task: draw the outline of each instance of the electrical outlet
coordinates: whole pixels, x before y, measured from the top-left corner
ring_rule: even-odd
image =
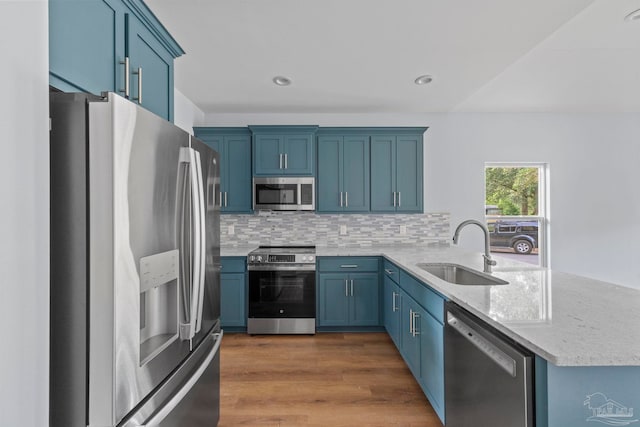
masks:
[[[340,230],[339,234],[342,235],[347,235],[347,226],[345,225],[340,225]]]
[[[230,235],[234,235],[235,233],[235,228],[233,224],[229,225],[228,224],[227,234]]]
[[[406,225],[400,225],[399,230],[400,228],[399,234],[402,235],[406,235],[407,233],[407,229]]]

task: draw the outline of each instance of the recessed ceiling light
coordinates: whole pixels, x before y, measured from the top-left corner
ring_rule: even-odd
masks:
[[[272,80],[276,85],[281,86],[287,86],[291,84],[291,80],[289,78],[282,76],[277,76],[272,79]]]
[[[432,82],[433,78],[431,75],[422,75],[415,79],[415,81],[414,81],[416,85],[424,85],[429,83]]]
[[[624,19],[626,21],[632,21],[640,19],[640,9],[638,9],[628,14]]]

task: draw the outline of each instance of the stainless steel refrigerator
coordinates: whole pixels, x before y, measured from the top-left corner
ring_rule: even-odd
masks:
[[[215,199],[219,185],[218,154],[179,128],[113,93],[100,97],[84,94],[50,93],[51,134],[51,236],[50,427],[216,426],[219,418],[219,349],[222,337],[219,320],[220,306],[219,209]]]

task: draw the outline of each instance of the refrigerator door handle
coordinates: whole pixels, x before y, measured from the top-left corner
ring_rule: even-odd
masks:
[[[189,380],[185,384],[167,403],[164,407],[157,412],[143,424],[136,425],[139,427],[154,427],[160,425],[165,418],[175,409],[198,381],[205,371],[219,350],[223,335],[223,329],[218,333],[212,334],[216,340],[214,346],[203,362]]]
[[[185,323],[181,324],[180,331],[180,338],[183,340],[190,340],[195,336],[196,318],[198,310],[199,295],[198,288],[200,279],[201,253],[201,230],[202,226],[199,196],[198,178],[196,156],[197,152],[193,148],[183,147],[180,152],[180,161],[189,164],[189,185],[191,193],[191,209],[192,231],[190,229],[192,249],[191,257],[188,261],[192,274],[184,276],[186,281],[180,285],[192,291],[190,293],[186,292],[183,297],[186,300],[189,296],[188,307],[188,313],[185,313]]]
[[[197,300],[197,311],[195,314],[195,333],[199,332],[201,328],[203,309],[205,282],[206,245],[205,206],[205,198],[202,174],[202,168],[200,154],[195,150],[195,171],[197,179],[197,194],[200,224],[199,229],[200,236],[198,240],[200,247],[199,258],[194,258],[194,263],[199,263],[199,276],[193,278],[197,281],[197,291],[195,292]]]

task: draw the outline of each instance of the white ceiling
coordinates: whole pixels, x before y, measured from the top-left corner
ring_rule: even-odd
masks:
[[[398,113],[491,111],[496,112],[527,111],[564,112],[640,112],[640,21],[623,21],[627,13],[640,8],[640,0],[389,0],[147,0],[146,2],[187,53],[175,61],[175,87],[206,113],[290,113],[294,112],[349,113],[386,112]],[[270,81],[275,75],[285,75],[293,81],[290,87],[278,87]],[[434,82],[423,86],[414,85],[414,79],[423,74],[433,74]]]

